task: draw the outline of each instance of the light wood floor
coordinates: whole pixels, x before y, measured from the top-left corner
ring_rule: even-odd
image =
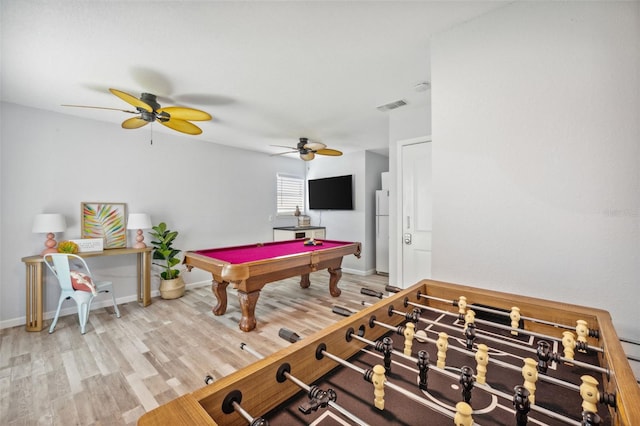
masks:
[[[254,351],[267,355],[290,344],[277,336],[280,328],[289,328],[304,337],[343,318],[331,312],[333,304],[360,310],[362,301],[374,302],[379,300],[359,293],[362,286],[382,292],[389,279],[378,275],[363,277],[344,273],[339,285],[343,295],[333,299],[328,292],[328,272],[322,271],[311,275],[312,286],[302,290],[298,284],[299,279],[289,279],[267,285],[262,291],[256,309],[257,329],[247,334],[238,329],[240,312],[235,290],[229,289],[229,303],[226,315],[217,317],[210,312],[215,300],[209,286],[188,289],[184,297],[174,300],[153,299],[153,304],[143,309],[134,302],[119,305],[122,317],[116,318],[111,307],[91,311],[86,334],[81,336],[76,314],[60,318],[55,333],[41,332],[26,332],[23,326],[0,330],[0,425],[134,425],[142,414],[184,394],[204,386],[204,377],[209,374],[218,379],[256,360],[255,356],[239,347],[244,342]]]

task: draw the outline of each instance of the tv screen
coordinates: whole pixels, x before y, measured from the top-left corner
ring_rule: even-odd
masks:
[[[352,183],[352,175],[341,176],[317,179],[312,179],[308,181],[309,210],[353,210]]]

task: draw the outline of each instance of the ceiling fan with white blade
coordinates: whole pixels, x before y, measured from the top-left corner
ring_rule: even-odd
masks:
[[[315,154],[331,156],[341,156],[342,152],[334,149],[326,148],[325,144],[317,142],[309,142],[308,138],[300,138],[297,147],[293,147],[277,145],[272,145],[272,146],[284,148],[288,148],[292,151],[288,151],[273,155],[283,155],[293,153],[299,153],[301,159],[305,161],[310,161],[315,158]]]
[[[122,123],[122,127],[126,129],[134,129],[139,128],[156,121],[167,127],[180,132],[192,135],[202,134],[202,130],[190,121],[207,121],[212,119],[211,115],[206,112],[196,109],[178,106],[163,107],[158,103],[156,95],[144,93],[138,98],[125,92],[111,88],[108,90],[113,94],[136,108],[135,111],[114,108],[77,105],[61,105],[68,107],[93,108],[97,109],[116,110],[132,114],[139,114],[139,116],[127,119]]]

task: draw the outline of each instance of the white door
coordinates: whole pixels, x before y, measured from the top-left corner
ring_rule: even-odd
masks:
[[[401,225],[402,253],[402,267],[401,274],[403,287],[407,287],[423,279],[431,277],[432,221],[432,148],[430,141],[424,140],[418,143],[410,143],[401,145],[401,174],[402,214],[400,218]]]

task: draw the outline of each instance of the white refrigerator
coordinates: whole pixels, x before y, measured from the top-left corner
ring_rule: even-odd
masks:
[[[376,190],[376,273],[381,274],[389,274],[389,189]]]

